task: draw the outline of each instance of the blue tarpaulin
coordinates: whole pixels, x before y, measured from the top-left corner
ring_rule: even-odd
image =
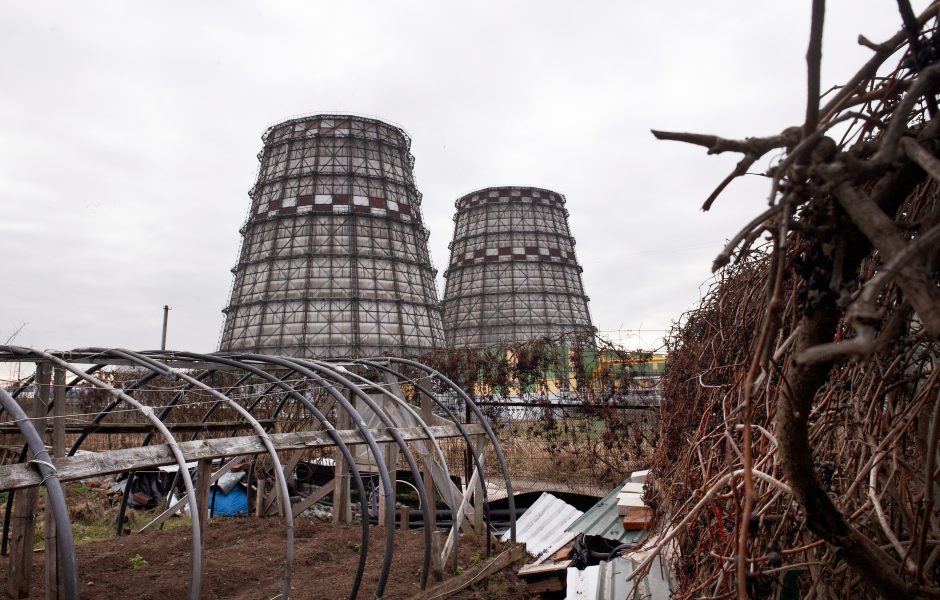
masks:
[[[212,491],[212,497],[210,505],[215,516],[233,516],[241,514],[247,514],[248,510],[248,503],[247,494],[242,485],[236,485],[227,495],[214,487]]]

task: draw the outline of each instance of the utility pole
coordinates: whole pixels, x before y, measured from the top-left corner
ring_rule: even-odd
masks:
[[[161,347],[161,351],[164,351],[166,348],[167,328],[168,324],[168,313],[170,309],[169,305],[164,305],[163,310],[164,311],[163,318],[162,336]]]

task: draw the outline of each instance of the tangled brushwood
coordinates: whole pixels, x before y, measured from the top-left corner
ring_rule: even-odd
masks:
[[[814,1],[808,54],[808,98],[805,123],[769,137],[734,140],[700,134],[653,132],[658,138],[702,145],[711,153],[740,152],[742,161],[706,200],[706,211],[727,185],[769,152],[783,150],[782,158],[771,167],[769,207],[745,226],[715,260],[718,278],[700,307],[686,316],[670,335],[670,366],[663,383],[663,439],[654,458],[654,482],[647,495],[663,519],[656,552],[669,547],[681,598],[873,598],[940,597],[940,382],[937,368],[940,336],[940,192],[940,117],[936,101],[940,86],[940,4],[934,3],[917,17],[906,0],[898,1],[904,28],[882,45],[858,38],[874,55],[850,80],[820,99],[819,77],[824,1]]]

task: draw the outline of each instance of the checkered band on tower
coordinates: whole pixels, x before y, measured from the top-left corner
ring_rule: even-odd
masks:
[[[250,192],[251,208],[241,232],[242,242],[230,297],[220,343],[220,350],[286,354],[299,357],[417,355],[444,343],[433,268],[427,246],[428,232],[422,223],[420,195],[414,183],[410,138],[399,128],[371,119],[355,116],[319,115],[285,121],[265,131],[257,181]]]
[[[509,342],[520,342],[547,336],[555,338],[590,335],[594,332],[581,277],[582,270],[575,257],[575,240],[570,234],[564,196],[548,190],[528,187],[493,187],[474,192],[457,200],[454,233],[448,267],[444,275],[446,283],[443,305],[445,332],[449,346],[489,346]]]

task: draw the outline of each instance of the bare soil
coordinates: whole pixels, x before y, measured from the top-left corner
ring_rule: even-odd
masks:
[[[187,597],[190,579],[191,537],[189,528],[180,528],[81,544],[76,548],[82,597],[101,599],[167,599]],[[203,567],[202,599],[273,599],[279,597],[286,546],[283,521],[279,519],[233,518],[211,523],[208,528]],[[295,519],[295,565],[291,597],[300,600],[348,598],[358,563],[361,527],[357,525],[334,525],[314,519]],[[391,572],[384,598],[407,598],[420,592],[419,582],[423,549],[422,530],[402,531],[398,530]],[[358,598],[372,599],[384,555],[385,528],[371,527],[366,574]],[[486,549],[479,540],[465,537],[461,542],[459,564],[466,568],[480,560],[473,555],[483,555]],[[43,552],[35,553],[31,598],[43,598]],[[0,597],[7,597],[8,557],[0,557]],[[511,582],[492,597],[520,597]],[[466,598],[486,597],[470,592]],[[138,555],[146,564],[131,559]]]

